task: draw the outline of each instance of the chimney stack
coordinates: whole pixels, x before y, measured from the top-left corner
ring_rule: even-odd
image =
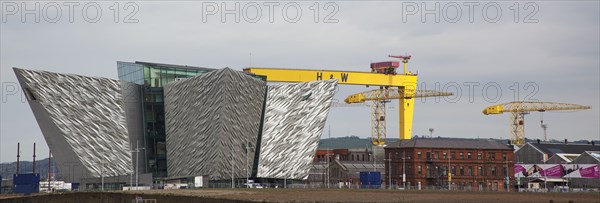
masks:
[[[35,169],[36,165],[35,166],[36,162],[35,164],[36,158],[36,144],[34,141],[33,152],[33,156],[32,169],[32,173],[36,174],[35,173]]]
[[[539,145],[540,143],[540,139],[538,139],[536,140]]]
[[[19,174],[19,170],[20,158],[20,143],[18,143],[17,154],[17,161],[16,170],[16,174]]]
[[[566,139],[564,139],[564,143],[567,144],[568,144],[568,140]]]

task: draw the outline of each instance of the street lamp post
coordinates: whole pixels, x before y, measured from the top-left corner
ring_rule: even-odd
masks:
[[[403,151],[403,159],[402,157],[403,163],[403,173],[402,178],[403,184],[403,188],[406,189],[406,180],[405,165],[405,151]]]
[[[544,169],[542,169],[542,172],[544,172],[544,186],[546,190],[546,192],[548,192],[547,183],[547,171]],[[546,161],[542,160],[542,164],[543,163]]]
[[[234,149],[232,149],[231,152],[231,160],[230,162],[231,168],[230,167],[231,171],[230,170],[231,177],[231,188],[235,188],[234,177],[234,167],[233,169],[234,165],[233,162],[235,161],[233,160],[234,154]]]
[[[388,161],[388,188],[391,189],[392,189],[391,186],[391,175],[392,177],[391,168],[391,153],[388,153],[388,158],[384,160],[387,161]]]
[[[510,183],[509,174],[508,161],[508,157],[506,157],[505,165],[506,177],[506,182],[507,192],[510,192]]]
[[[102,161],[101,164],[101,174],[100,172],[101,178],[101,191],[105,190],[104,189],[104,173],[103,175],[104,171],[104,161]]]
[[[448,150],[448,155],[447,153],[448,161],[448,189],[450,192],[451,188],[451,174],[450,169],[451,171],[450,160],[450,150]]]
[[[145,150],[145,148],[140,148],[139,145],[139,139],[136,143],[136,151],[135,149],[136,155],[136,171],[135,169],[136,179],[135,177],[136,181],[135,183],[136,189],[134,190],[138,190],[139,176],[138,169],[139,171],[139,154],[140,150]]]
[[[249,184],[249,165],[248,156],[248,152],[251,148],[252,149],[254,148],[249,146],[249,142],[247,141],[245,148],[246,156],[246,170],[245,168],[246,174],[246,187],[250,187]]]
[[[284,188],[287,188],[287,170],[284,176]]]
[[[375,150],[375,146],[370,147],[372,148],[372,152],[370,153],[372,153],[373,163],[373,171],[376,172],[376,157]]]
[[[326,157],[327,163],[327,168],[326,172],[327,170],[326,178],[327,188],[330,188],[330,162],[331,162],[329,154],[329,149],[327,149]]]

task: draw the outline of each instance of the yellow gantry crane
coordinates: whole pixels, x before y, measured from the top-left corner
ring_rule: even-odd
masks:
[[[371,63],[371,72],[360,72],[332,70],[317,70],[297,69],[275,68],[263,68],[253,67],[245,68],[244,72],[265,76],[268,82],[307,82],[320,80],[337,79],[339,85],[355,85],[378,86],[385,88],[395,87],[395,89],[401,92],[415,92],[417,85],[417,75],[406,71],[406,67],[403,73],[397,73],[395,69],[399,67],[400,62],[394,61]],[[411,139],[412,135],[412,127],[413,109],[414,97],[399,97],[400,139]],[[390,56],[394,58],[401,58],[405,66],[411,56]]]
[[[487,115],[494,114],[501,114],[507,112],[511,112],[510,123],[510,135],[511,143],[517,145],[521,145],[525,144],[524,129],[524,115],[530,112],[536,111],[539,112],[551,111],[560,110],[576,110],[591,109],[591,106],[586,106],[575,104],[562,103],[552,102],[528,102],[524,101],[518,102],[512,102],[500,104],[495,105],[487,107],[483,110],[483,114]],[[543,120],[542,123],[543,126]]]
[[[386,133],[386,113],[385,109],[386,103],[393,99],[409,99],[423,97],[449,96],[454,95],[451,93],[434,91],[432,90],[415,90],[406,91],[395,89],[386,89],[382,88],[353,94],[347,97],[344,101],[349,104],[363,103],[367,101],[372,101],[371,108],[371,136],[372,144],[380,146],[385,145]]]

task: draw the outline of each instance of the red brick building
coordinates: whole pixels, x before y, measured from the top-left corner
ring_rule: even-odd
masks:
[[[514,162],[512,148],[496,140],[474,139],[430,138],[415,138],[411,140],[402,140],[385,147],[385,181],[386,185],[391,182],[392,187],[403,187],[405,183],[407,188],[416,189],[447,189],[449,183],[452,190],[497,191],[505,191],[507,186],[514,185],[514,176],[512,172]],[[402,172],[406,172],[406,182],[402,182]],[[451,173],[449,182],[448,171]],[[507,175],[510,181],[507,185]]]

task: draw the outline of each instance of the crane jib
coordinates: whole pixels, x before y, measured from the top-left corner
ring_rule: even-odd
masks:
[[[329,74],[329,78],[328,79],[340,79],[342,83],[343,82],[347,82],[349,73],[342,73],[344,72],[340,73],[340,78],[335,78],[334,75],[335,74]],[[317,72],[316,75],[316,80],[323,80],[323,72]]]

